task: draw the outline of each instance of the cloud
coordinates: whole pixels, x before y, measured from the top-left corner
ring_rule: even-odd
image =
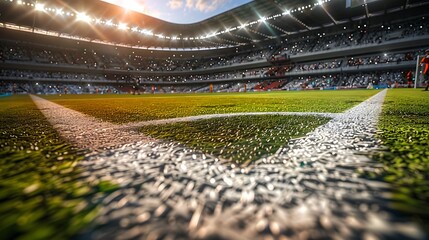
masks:
[[[183,5],[183,0],[168,0],[170,1],[166,4],[170,7],[168,8],[174,9],[178,9],[182,7]]]
[[[186,0],[186,8],[190,9],[194,9],[199,11],[202,12],[210,12],[218,9],[218,8],[222,6],[230,0]]]

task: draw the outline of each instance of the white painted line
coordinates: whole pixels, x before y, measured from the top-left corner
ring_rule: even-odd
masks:
[[[117,147],[127,143],[142,141],[145,142],[153,141],[154,140],[142,134],[135,132],[131,134],[117,129],[118,125],[103,121],[57,104],[39,97],[31,95],[31,97],[36,105],[48,120],[59,133],[63,137],[75,146],[85,149],[89,149],[93,150]]]
[[[173,123],[194,121],[203,120],[215,118],[220,118],[240,116],[256,116],[267,115],[296,116],[317,116],[330,118],[334,118],[342,114],[340,113],[331,113],[309,112],[242,112],[238,113],[218,114],[210,114],[204,115],[183,117],[167,119],[147,121],[137,122],[125,124],[121,125],[120,128],[125,129],[137,129],[144,126],[151,125],[169,124]]]

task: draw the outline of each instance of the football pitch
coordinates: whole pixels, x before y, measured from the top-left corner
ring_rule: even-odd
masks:
[[[349,91],[336,91],[290,92],[260,92],[236,93],[192,94],[170,94],[148,95],[56,95],[43,97],[49,100],[78,111],[104,120],[116,123],[120,123],[161,119],[209,114],[227,113],[248,112],[328,112],[337,113],[342,112],[359,103],[378,92],[377,90],[351,90]]]
[[[334,184],[351,177],[354,185],[364,179],[389,183],[391,195],[386,204],[413,216],[417,222],[425,224],[428,218],[429,124],[429,95],[421,90],[407,89],[391,89],[386,93],[379,90],[366,90],[209,94],[125,95],[50,95],[34,101],[27,95],[13,96],[0,98],[1,133],[0,212],[3,217],[0,221],[0,234],[8,239],[16,238],[29,239],[65,239],[75,236],[84,238],[92,234],[98,234],[97,229],[122,233],[133,227],[143,226],[144,236],[149,236],[158,224],[181,228],[157,234],[164,236],[204,237],[212,215],[219,214],[219,218],[225,218],[236,203],[241,203],[241,210],[266,207],[265,202],[282,209],[300,209],[313,199],[324,201],[345,191],[358,192],[333,185],[329,179],[338,178]],[[278,220],[265,227],[275,235],[306,231],[312,229],[325,234],[333,230],[319,212],[312,215],[321,226],[294,227]],[[256,227],[256,232],[247,232],[246,237],[262,236],[265,228],[258,230],[262,220],[243,216],[246,228]],[[369,204],[357,205],[361,212],[351,213],[350,217],[366,219]],[[96,139],[110,137],[109,144],[101,143],[96,146],[84,139]],[[129,208],[138,202],[144,210],[135,216]],[[231,239],[241,230],[230,222]],[[350,207],[348,200],[337,198],[333,203]],[[140,144],[125,137],[132,134],[134,140],[144,135]],[[181,204],[185,206],[179,215],[175,206]],[[66,125],[57,119],[73,118]],[[305,192],[318,198],[304,198]],[[361,229],[350,223],[351,230]],[[355,157],[365,155],[365,162]],[[367,194],[371,195],[372,191],[361,190]],[[335,168],[348,170],[336,172]],[[160,202],[149,207],[155,200]],[[79,131],[89,135],[78,135]]]

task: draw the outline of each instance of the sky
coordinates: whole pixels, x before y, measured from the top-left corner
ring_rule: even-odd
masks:
[[[103,0],[103,1],[118,5],[128,9],[134,10],[145,14],[154,17],[170,22],[183,24],[199,22],[206,19],[242,5],[252,1],[253,0]]]

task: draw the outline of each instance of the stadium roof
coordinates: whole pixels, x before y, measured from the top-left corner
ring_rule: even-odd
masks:
[[[427,0],[367,0],[365,4],[359,4],[359,0],[349,0],[353,3],[357,3],[356,7],[346,7],[347,0],[257,0],[197,23],[189,24],[177,24],[168,22],[133,11],[126,11],[122,8],[102,1],[74,0],[47,0],[43,1],[23,0],[0,0],[0,23],[10,23],[14,25],[46,30],[69,35],[75,35],[97,40],[150,47],[181,48],[199,48],[212,47],[216,48],[249,44],[254,44],[269,39],[276,39],[297,33],[326,28],[332,26],[345,24],[367,18],[382,16],[394,13],[398,17],[404,17],[422,14],[429,4]]]

